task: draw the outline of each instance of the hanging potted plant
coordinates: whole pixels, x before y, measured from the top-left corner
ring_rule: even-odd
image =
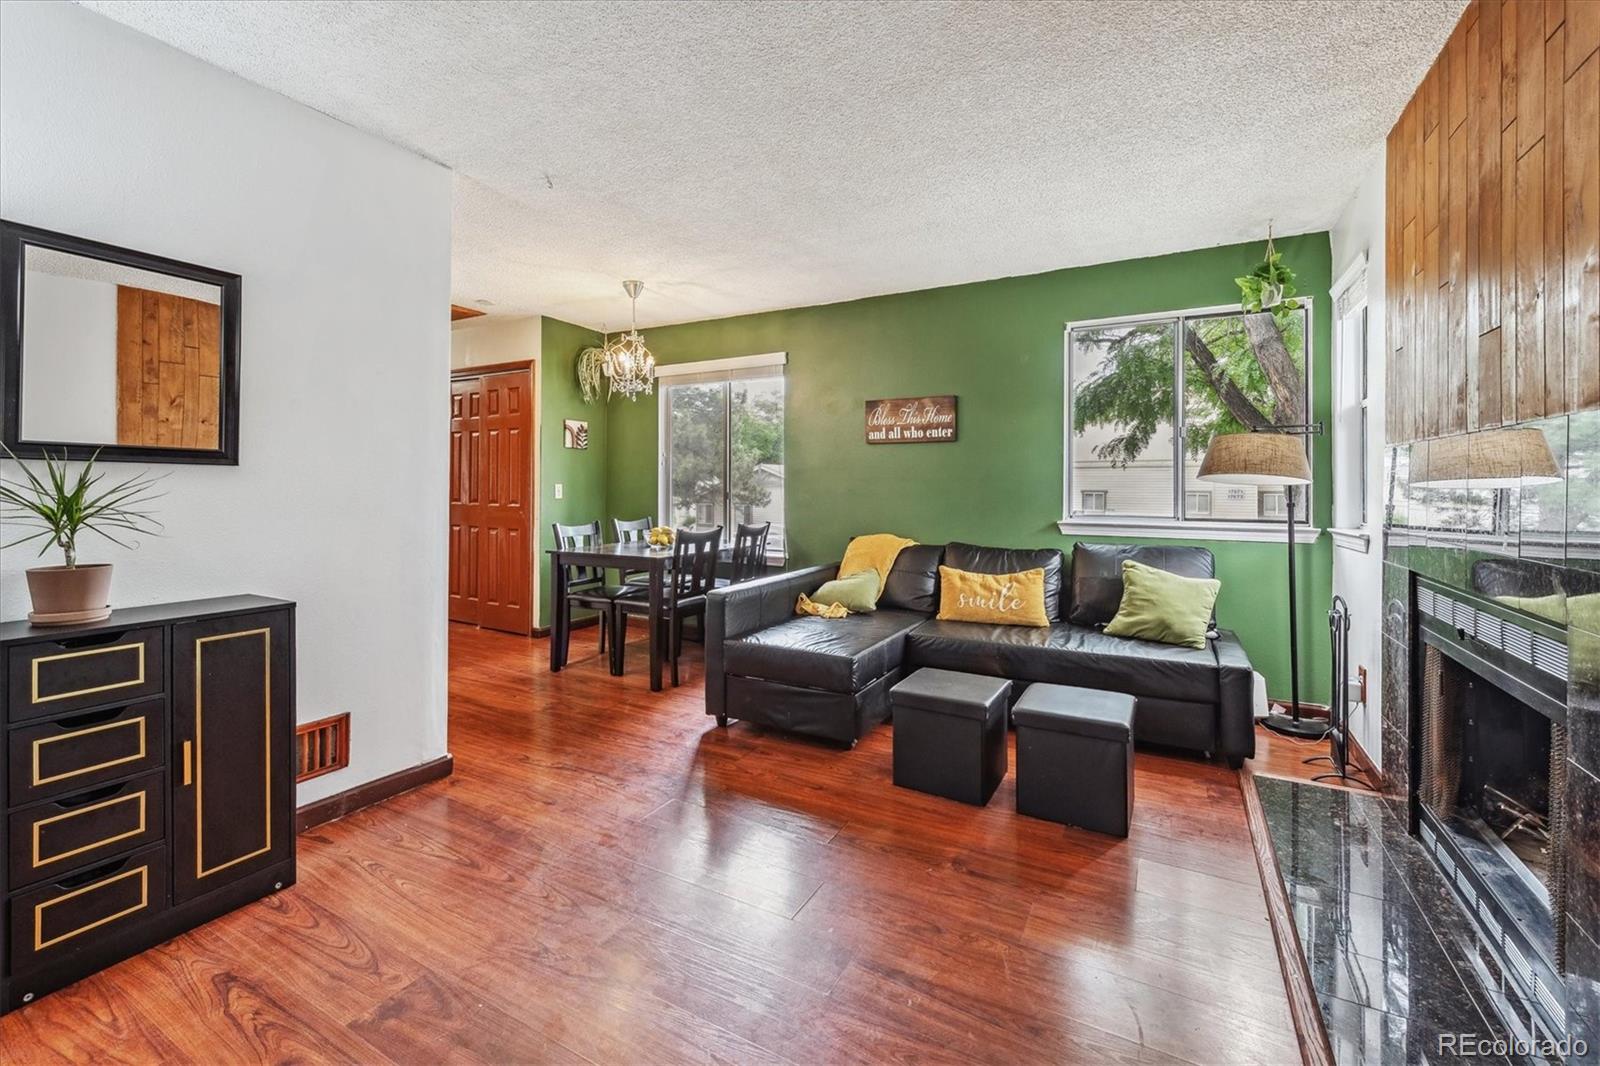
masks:
[[[1282,254],[1275,249],[1269,226],[1266,252],[1263,260],[1249,274],[1235,279],[1242,293],[1241,306],[1246,312],[1257,313],[1279,307],[1289,310],[1297,309],[1301,302],[1294,298],[1296,289],[1294,272],[1282,261]]]
[[[109,594],[112,572],[111,563],[79,563],[78,537],[90,531],[123,547],[133,547],[124,540],[131,534],[159,535],[163,527],[143,507],[160,496],[153,491],[156,479],[142,473],[103,487],[104,474],[95,470],[97,452],[73,476],[64,456],[58,464],[46,451],[42,478],[6,448],[4,453],[14,461],[22,480],[0,477],[0,520],[32,530],[0,546],[8,548],[42,538],[41,557],[54,546],[62,551],[65,565],[30,568],[26,573],[33,610],[28,619],[36,624],[64,624],[98,620],[110,615]]]

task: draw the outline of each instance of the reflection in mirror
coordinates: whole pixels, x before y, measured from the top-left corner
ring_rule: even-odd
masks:
[[[34,245],[24,248],[20,435],[23,440],[159,448],[218,449],[221,394],[221,286]]]

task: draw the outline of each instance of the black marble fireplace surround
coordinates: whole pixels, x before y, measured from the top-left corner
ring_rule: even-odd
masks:
[[[1485,1042],[1509,1045],[1511,1035],[1498,1013],[1491,990],[1473,974],[1476,935],[1470,919],[1454,905],[1451,889],[1409,829],[1403,811],[1372,794],[1258,776],[1253,778],[1294,918],[1295,928],[1337,1065],[1447,1063],[1453,1056],[1440,1053],[1440,1034],[1471,1034]],[[1466,1061],[1507,1063],[1510,1055],[1478,1054],[1458,1056]]]
[[[1495,615],[1526,622],[1528,631],[1564,633],[1567,668],[1566,685],[1555,688],[1565,719],[1564,796],[1551,795],[1551,817],[1565,819],[1564,915],[1560,940],[1568,1035],[1587,1049],[1569,1062],[1600,1064],[1600,410],[1525,423],[1543,433],[1565,476],[1558,482],[1509,488],[1448,488],[1410,484],[1410,470],[1425,468],[1429,441],[1388,447],[1385,454],[1382,766],[1391,824],[1407,827],[1413,844],[1425,844],[1416,834],[1430,823],[1417,796],[1423,770],[1422,676],[1429,616],[1418,609],[1418,593],[1459,591],[1460,603],[1492,604]],[[1475,1001],[1494,1007],[1492,993],[1474,990]],[[1427,1061],[1449,1061],[1451,1056],[1429,1048]],[[1459,895],[1447,905],[1461,910]]]

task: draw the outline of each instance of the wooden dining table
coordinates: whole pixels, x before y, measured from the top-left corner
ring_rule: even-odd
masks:
[[[559,672],[566,663],[566,650],[570,642],[571,608],[568,602],[568,568],[574,566],[612,569],[624,572],[646,572],[649,576],[645,586],[648,604],[650,690],[662,690],[662,669],[666,638],[663,625],[665,602],[665,578],[671,567],[673,556],[672,549],[654,550],[642,542],[629,542],[550,549],[554,616],[550,646],[551,672]]]

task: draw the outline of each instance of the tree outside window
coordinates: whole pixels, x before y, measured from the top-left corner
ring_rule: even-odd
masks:
[[[1256,488],[1232,486],[1219,494],[1193,484],[1201,460],[1213,436],[1309,421],[1306,381],[1307,309],[1303,307],[1256,313],[1228,312],[1185,313],[1072,328],[1067,339],[1071,424],[1068,446],[1069,482],[1082,504],[1073,514],[1100,514],[1088,508],[1089,493],[1115,485],[1118,497],[1103,514],[1195,521],[1261,521],[1263,508]],[[1299,519],[1306,518],[1302,493]]]
[[[725,542],[731,543],[734,523],[758,524],[771,521],[768,550],[781,552],[784,544],[784,466],[783,447],[784,381],[781,376],[669,385],[663,387],[667,433],[666,450],[668,504],[671,523],[686,527],[725,527]]]

